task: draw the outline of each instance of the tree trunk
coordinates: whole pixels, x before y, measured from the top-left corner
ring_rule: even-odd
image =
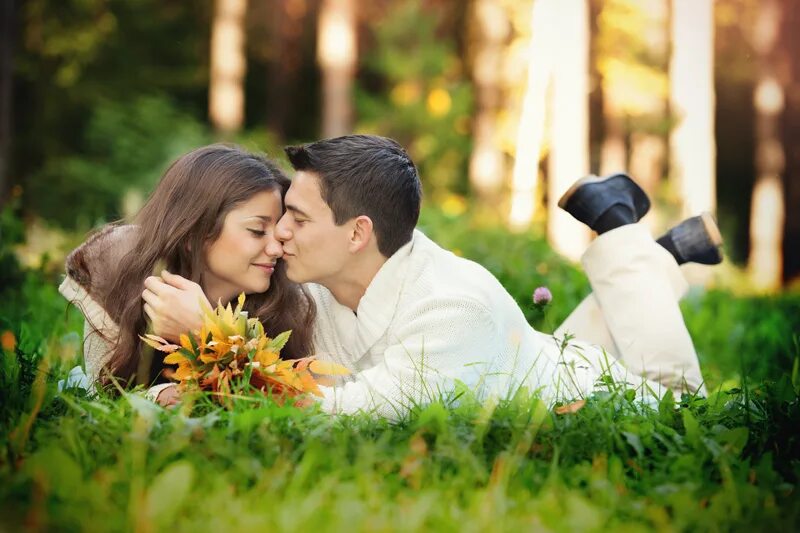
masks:
[[[267,71],[267,105],[268,113],[266,122],[267,128],[281,139],[285,139],[287,135],[287,127],[292,119],[291,113],[296,101],[295,89],[303,61],[303,36],[308,7],[306,0],[273,0],[266,6],[264,17],[268,20],[271,52],[269,67]]]
[[[353,124],[353,114],[352,87],[356,68],[357,50],[355,6],[355,0],[322,0],[319,16],[318,30],[317,55],[322,72],[322,84],[323,112],[322,131],[324,137],[333,137],[351,133]]]
[[[214,128],[223,133],[232,133],[242,128],[244,121],[244,78],[246,71],[245,38],[245,29],[244,20],[247,9],[247,0],[215,0],[214,16],[212,21],[209,98],[209,118]]]
[[[800,52],[800,32],[796,31],[800,24],[800,9],[789,9],[797,0],[784,0],[783,24],[781,34],[782,50],[796,52],[787,54],[787,98],[784,114],[783,142],[786,159],[784,179],[785,189],[785,206],[795,206],[795,209],[787,209],[783,243],[784,257],[783,277],[785,282],[792,283],[800,279],[800,209],[796,208],[800,205]]]
[[[589,172],[589,119],[588,115],[589,73],[589,21],[587,0],[574,0],[569,3],[559,2],[557,26],[559,39],[553,73],[551,150],[548,171],[548,236],[553,248],[572,260],[579,260],[589,242],[590,233],[587,227],[573,218],[557,205],[558,199],[575,181]]]
[[[716,207],[714,113],[715,97],[713,79],[714,22],[712,0],[672,0],[672,55],[669,68],[671,111],[677,123],[670,137],[671,165],[672,176],[676,179],[682,200],[685,215],[695,215],[702,211],[714,211]]]
[[[630,139],[630,158],[628,169],[647,193],[653,195],[657,192],[658,186],[664,176],[667,147],[666,135],[659,133],[660,128],[656,125],[666,121],[667,105],[666,95],[657,91],[640,91],[642,101],[641,103],[643,114],[651,125],[641,131],[632,132]],[[668,4],[666,0],[648,0],[637,2],[649,23],[640,38],[647,55],[651,60],[651,67],[663,72],[666,67],[669,40],[668,23]],[[711,117],[711,135],[713,135],[713,108],[710,117]],[[713,64],[710,73],[713,88]],[[654,217],[650,217],[651,225],[654,221]],[[713,38],[711,43],[713,55]]]
[[[558,6],[558,0],[535,0],[531,17],[532,31],[529,51],[527,84],[522,102],[521,116],[517,132],[511,191],[511,206],[509,214],[509,224],[512,229],[519,230],[527,228],[533,219],[537,206],[539,175],[539,163],[545,131],[548,85],[552,76],[554,57],[551,51],[558,48],[556,27]]]
[[[470,158],[469,169],[470,184],[477,197],[486,205],[497,205],[498,194],[502,186],[505,173],[505,158],[497,142],[498,131],[497,117],[504,105],[504,90],[502,79],[504,49],[511,30],[510,24],[501,2],[497,0],[476,0],[473,5],[474,37],[474,55],[472,69],[473,82],[475,90],[476,106],[473,130],[473,150]]]
[[[753,192],[751,208],[750,235],[751,242],[748,269],[756,287],[762,290],[774,290],[781,286],[782,279],[782,250],[783,228],[785,218],[784,203],[783,175],[785,164],[785,157],[780,138],[780,117],[784,107],[785,93],[779,78],[779,52],[778,41],[781,18],[781,7],[778,0],[762,0],[756,23],[753,42],[758,61],[758,77],[754,94],[756,117],[756,179]]]
[[[9,185],[10,153],[12,126],[13,100],[13,70],[12,66],[15,28],[14,20],[15,16],[14,0],[0,0],[0,206],[4,203]]]

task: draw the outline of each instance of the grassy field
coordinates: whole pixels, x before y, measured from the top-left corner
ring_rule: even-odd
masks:
[[[69,370],[80,347],[81,318],[57,295],[54,276],[45,272],[4,269],[0,331],[12,332],[17,343],[5,342],[0,375],[0,530],[194,531],[333,530],[473,531],[500,530],[612,531],[687,530],[797,530],[800,526],[800,368],[800,296],[738,297],[722,291],[693,295],[682,305],[711,391],[708,399],[666,397],[657,408],[643,407],[622,390],[595,395],[578,412],[562,414],[525,392],[499,403],[482,405],[464,397],[457,408],[438,403],[416,410],[398,425],[363,417],[331,417],[315,410],[276,405],[269,400],[238,400],[232,410],[222,410],[202,396],[170,412],[135,396],[88,398],[79,390],[58,393],[56,383]],[[488,266],[520,301],[533,324],[544,329],[558,323],[589,289],[584,275],[561,261],[536,238],[436,221],[426,229],[447,246]],[[532,289],[547,284],[555,295],[546,318],[528,304]]]

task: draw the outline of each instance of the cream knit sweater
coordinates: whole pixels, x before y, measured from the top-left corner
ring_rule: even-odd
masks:
[[[580,398],[594,390],[597,379],[608,370],[616,380],[626,380],[626,369],[597,347],[572,340],[565,349],[553,336],[539,333],[529,325],[518,305],[493,275],[477,263],[461,258],[441,248],[419,231],[415,231],[413,239],[390,258],[379,271],[361,300],[356,313],[338,303],[327,289],[316,284],[308,286],[317,306],[318,318],[315,330],[315,346],[321,355],[355,370],[355,374],[348,382],[325,391],[323,406],[327,411],[349,413],[364,409],[389,418],[400,417],[411,405],[447,397],[460,381],[483,398],[489,396],[502,397],[512,394],[521,386],[540,393],[546,401]]]

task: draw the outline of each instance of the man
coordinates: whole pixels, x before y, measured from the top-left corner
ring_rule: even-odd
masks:
[[[401,417],[412,405],[447,396],[461,382],[482,397],[510,395],[521,386],[540,393],[547,401],[578,398],[591,392],[605,373],[656,394],[667,389],[703,393],[702,378],[694,349],[676,302],[687,286],[678,269],[679,261],[718,262],[720,239],[710,216],[691,218],[655,242],[637,221],[650,207],[643,191],[626,175],[582,179],[562,197],[560,205],[599,234],[582,260],[594,290],[552,337],[531,329],[513,298],[485,268],[445,251],[416,229],[422,191],[416,168],[404,149],[392,140],[375,136],[351,135],[285,149],[296,173],[285,199],[286,212],[275,229],[283,244],[288,277],[307,286],[317,306],[314,340],[318,354],[352,369],[352,379],[326,391],[322,407],[331,412],[371,411],[390,418]],[[196,326],[198,313],[197,287],[165,272],[163,278],[148,278],[146,285],[155,331],[169,338]],[[567,332],[582,341],[568,341]]]

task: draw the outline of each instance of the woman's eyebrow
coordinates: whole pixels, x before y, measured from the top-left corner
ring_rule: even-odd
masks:
[[[266,223],[270,223],[273,220],[271,216],[257,215],[253,215],[255,216],[250,216],[245,218],[245,220],[254,219],[259,219]]]

